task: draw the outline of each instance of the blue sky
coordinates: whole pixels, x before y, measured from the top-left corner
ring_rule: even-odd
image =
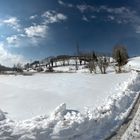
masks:
[[[79,42],[80,50],[89,52],[87,51],[107,52],[111,53],[112,49],[115,44],[120,43],[126,45],[130,56],[140,55],[140,4],[139,0],[116,0],[118,1],[110,0],[9,0],[0,0],[0,63],[5,65],[9,65],[11,66],[19,62],[23,62],[22,63],[36,59],[42,59],[49,56],[54,56],[60,54],[76,54],[76,43]]]

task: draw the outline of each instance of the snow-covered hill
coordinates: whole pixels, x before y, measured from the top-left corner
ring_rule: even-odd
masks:
[[[127,66],[130,68],[128,69],[133,69],[140,70],[140,57],[132,57],[134,58],[130,58],[127,64]]]

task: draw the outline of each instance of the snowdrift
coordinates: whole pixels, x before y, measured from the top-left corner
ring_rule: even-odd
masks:
[[[121,92],[108,98],[105,105],[100,106],[93,110],[86,108],[84,113],[81,113],[77,111],[69,110],[66,108],[66,104],[64,103],[57,107],[53,113],[49,116],[40,116],[33,118],[29,120],[21,121],[17,121],[11,120],[7,118],[4,112],[0,111],[0,140],[100,140],[105,138],[109,136],[123,121],[127,116],[134,104],[140,90],[140,77],[137,73],[133,72],[132,74],[131,72],[131,78],[126,82],[120,85],[118,85],[118,88],[121,88]]]
[[[140,70],[140,62],[139,64],[140,60],[140,57],[132,57],[134,58],[130,58],[126,66],[128,69]]]

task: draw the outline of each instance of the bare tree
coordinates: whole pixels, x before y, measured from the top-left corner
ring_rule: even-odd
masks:
[[[29,71],[30,65],[30,63],[28,63],[24,65],[25,70]]]
[[[88,67],[91,74],[93,72],[96,73],[96,69],[97,65],[95,61],[90,61],[88,65]]]
[[[102,57],[98,57],[98,66],[100,70],[101,73],[103,73],[103,62]]]
[[[23,71],[22,64],[21,63],[17,63],[16,66],[14,63],[13,69],[14,71],[22,73]]]
[[[67,61],[67,65],[71,64],[70,63],[70,58],[67,58],[66,61]]]
[[[78,60],[79,60],[77,56],[74,58],[75,62],[75,69],[78,70]]]
[[[75,69],[78,70],[78,66],[79,54],[80,54],[79,49],[79,43],[77,42],[76,46],[76,50],[75,63]]]
[[[106,73],[107,68],[109,64],[109,62],[106,56],[99,56],[98,59],[98,66],[100,70],[101,73],[104,74]]]
[[[117,72],[120,73],[122,72],[122,66],[126,64],[128,60],[128,53],[126,47],[123,45],[116,45],[113,50],[113,57],[115,60],[117,64],[116,65],[118,68]]]
[[[93,72],[96,73],[97,61],[97,57],[94,51],[91,53],[87,54],[87,58],[86,58],[89,63],[88,62],[88,67],[91,74]]]

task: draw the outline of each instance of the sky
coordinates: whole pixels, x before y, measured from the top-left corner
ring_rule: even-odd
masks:
[[[50,56],[54,56],[62,54],[67,55],[71,55],[76,54],[76,46],[78,42],[81,53],[82,52],[90,52],[90,51],[111,53],[113,48],[117,44],[123,44],[126,46],[130,56],[140,55],[140,1],[138,0],[82,0],[0,0],[0,64],[8,66],[12,66],[18,63],[24,63],[29,62],[35,60],[40,60]]]

